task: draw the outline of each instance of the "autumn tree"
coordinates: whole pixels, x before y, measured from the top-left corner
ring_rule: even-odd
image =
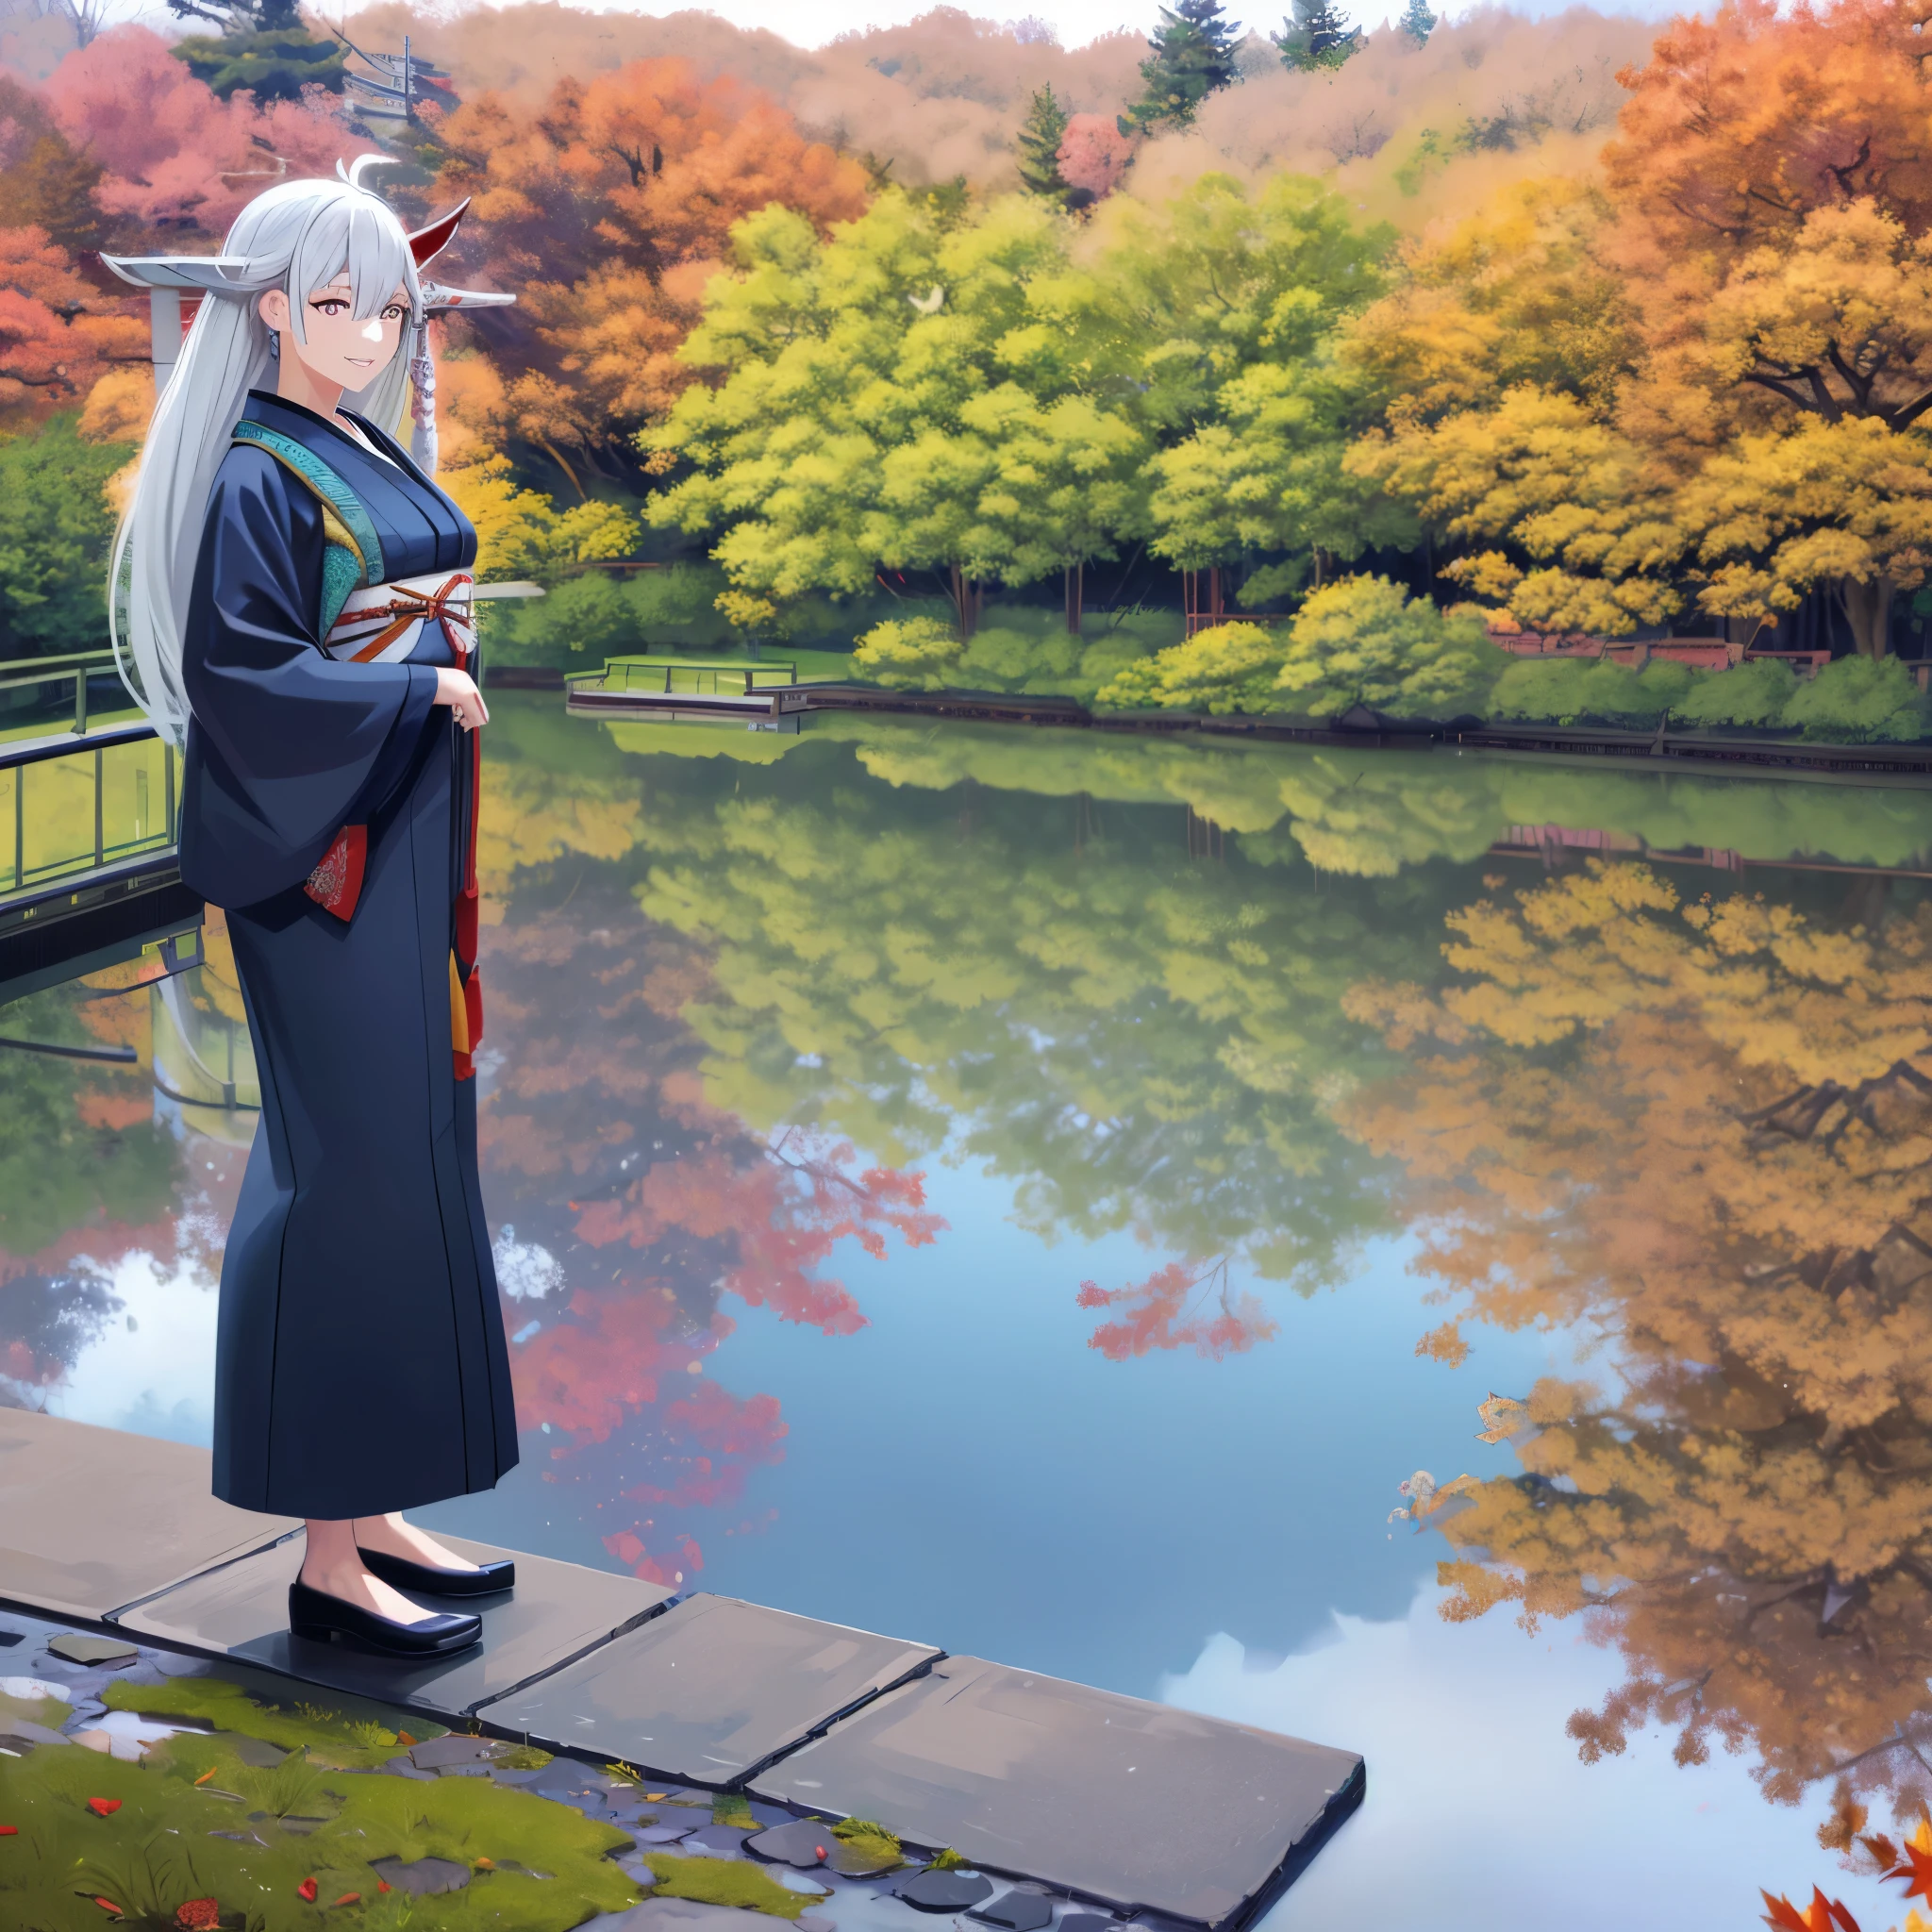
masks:
[[[703,82],[687,61],[641,60],[588,81],[561,80],[541,108],[526,111],[491,93],[468,101],[441,123],[438,134],[449,152],[437,179],[441,198],[475,197],[466,258],[479,276],[520,294],[515,308],[490,311],[475,325],[508,388],[504,428],[523,443],[545,449],[573,480],[583,463],[614,475],[637,427],[666,410],[693,376],[675,353],[699,315],[703,287],[728,251],[727,233],[738,219],[772,206],[793,209],[809,232],[858,215],[865,199],[863,169],[806,138],[766,95],[725,77]]]
[[[68,254],[39,228],[0,228],[0,429],[20,430],[59,409],[78,405],[103,374],[115,365],[145,363],[150,350],[146,324],[128,312],[134,304],[105,293],[78,275]]]
[[[94,205],[120,229],[124,242],[160,228],[178,245],[183,234],[220,238],[246,201],[286,175],[324,175],[375,145],[348,133],[337,118],[305,101],[278,100],[260,107],[246,92],[222,102],[174,56],[167,42],[144,27],[112,27],[63,60],[45,85],[43,96],[64,140],[100,172],[92,191]]]
[[[1424,1346],[1451,1360],[1467,1350],[1460,1321],[1592,1328],[1615,1345],[1617,1390],[1542,1384],[1491,1437],[1518,1433],[1524,1476],[1483,1484],[1444,1528],[1460,1555],[1444,1568],[1453,1619],[1513,1600],[1529,1618],[1583,1611],[1624,1651],[1629,1682],[1571,1725],[1587,1757],[1622,1749],[1630,1729],[1658,1719],[1679,1729],[1679,1761],[1700,1761],[1711,1737],[1757,1753],[1767,1793],[1788,1801],[1824,1778],[1892,1789],[1908,1807],[1925,1792],[1924,1684],[1932,1663],[1932,1468],[1923,1448],[1932,1400],[1932,912],[1905,904],[1869,923],[1818,920],[1757,896],[1688,901],[1647,868],[1598,863],[1514,896],[1487,897],[1449,919],[1452,988],[1363,984],[1344,1003],[1412,1060],[1404,1076],[1368,1087],[1344,1108],[1349,1128],[1406,1169],[1405,1214],[1424,1240],[1422,1264],[1458,1313]]]

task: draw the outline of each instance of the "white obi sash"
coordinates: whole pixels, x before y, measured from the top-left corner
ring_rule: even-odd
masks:
[[[473,575],[463,571],[431,573],[350,591],[323,648],[332,659],[363,662],[395,662],[408,658],[427,623],[439,624],[458,668],[466,668],[475,648]]]

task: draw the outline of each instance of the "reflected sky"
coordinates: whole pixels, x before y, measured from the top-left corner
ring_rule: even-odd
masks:
[[[1902,1915],[1816,1840],[1847,1759],[1876,1826],[1919,1789],[1883,1740],[1922,1722],[1932,1630],[1932,1304],[1920,1248],[1932,1091],[1932,809],[1924,791],[835,718],[799,737],[570,721],[551,700],[505,694],[489,738],[483,1166],[516,1373],[525,1462],[496,1491],[425,1513],[451,1530],[879,1629],[1365,1750],[1370,1802],[1277,1912],[1279,1924],[1623,1924],[1658,1901],[1710,1925],[1754,1923],[1757,1888],[1840,1892],[1871,1928]],[[217,921],[208,966],[162,990],[126,969],[8,1008],[0,1034],[135,1046],[138,1068],[0,1058],[0,1393],[87,1422],[206,1441],[219,1251],[252,1124],[244,1033]],[[1418,1470],[1451,1498],[1418,1525],[1390,1517]]]

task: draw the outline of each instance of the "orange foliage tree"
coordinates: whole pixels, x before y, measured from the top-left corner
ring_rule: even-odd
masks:
[[[437,184],[441,196],[473,195],[475,220],[464,235],[471,264],[520,296],[515,309],[493,312],[478,325],[508,379],[499,420],[484,428],[488,441],[514,437],[546,449],[575,478],[566,449],[609,466],[645,418],[664,411],[691,376],[674,355],[698,315],[702,287],[720,260],[733,222],[774,202],[797,209],[821,226],[856,216],[864,205],[866,176],[859,165],[808,139],[767,96],[727,77],[703,81],[686,60],[647,58],[586,82],[564,79],[534,112],[491,93],[462,105],[438,129],[448,149]]]
[[[83,400],[99,377],[115,364],[145,365],[149,351],[147,327],[125,301],[102,293],[76,272],[68,251],[52,242],[44,228],[0,228],[0,425],[9,428]]]
[[[1475,1485],[1443,1528],[1459,1556],[1441,1567],[1453,1620],[1514,1601],[1526,1619],[1581,1611],[1624,1653],[1628,1681],[1570,1724],[1586,1758],[1623,1749],[1629,1730],[1656,1720],[1677,1727],[1679,1761],[1701,1761],[1712,1737],[1757,1753],[1766,1793],[1786,1801],[1827,1776],[1916,1806],[1931,1790],[1926,1681],[1932,1671],[1932,907],[1835,926],[1745,895],[1688,902],[1646,869],[1596,864],[1509,900],[1490,897],[1452,916],[1447,958],[1464,978],[1439,995],[1414,986],[1359,986],[1347,1004],[1413,1057],[1407,1074],[1347,1103],[1351,1130],[1407,1166],[1407,1212],[1424,1237],[1422,1264],[1466,1318],[1596,1331],[1615,1354],[1613,1388],[1544,1382],[1493,1424],[1489,1441],[1514,1432],[1524,1475]],[[1453,1361],[1467,1348],[1454,1321],[1423,1346]]]

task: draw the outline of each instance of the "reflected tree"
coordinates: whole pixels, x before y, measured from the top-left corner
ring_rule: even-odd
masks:
[[[1903,897],[1821,917],[1748,895],[1687,898],[1645,867],[1599,863],[1517,895],[1490,895],[1449,918],[1453,987],[1364,983],[1344,1003],[1410,1061],[1342,1106],[1349,1130],[1404,1168],[1403,1215],[1424,1238],[1421,1262],[1457,1314],[1422,1346],[1452,1361],[1466,1352],[1462,1320],[1598,1334],[1612,1359],[1609,1387],[1546,1381],[1521,1406],[1490,1404],[1490,1441],[1513,1432],[1524,1474],[1474,1486],[1441,1526],[1457,1555],[1441,1568],[1452,1620],[1514,1602],[1525,1620],[1579,1612],[1624,1655],[1627,1682],[1570,1725],[1586,1759],[1623,1750],[1630,1731],[1657,1721],[1676,1728],[1679,1762],[1701,1762],[1713,1740],[1754,1753],[1766,1794],[1789,1803],[1820,1780],[1890,1792],[1905,1812],[1932,1795],[1932,907]]]

